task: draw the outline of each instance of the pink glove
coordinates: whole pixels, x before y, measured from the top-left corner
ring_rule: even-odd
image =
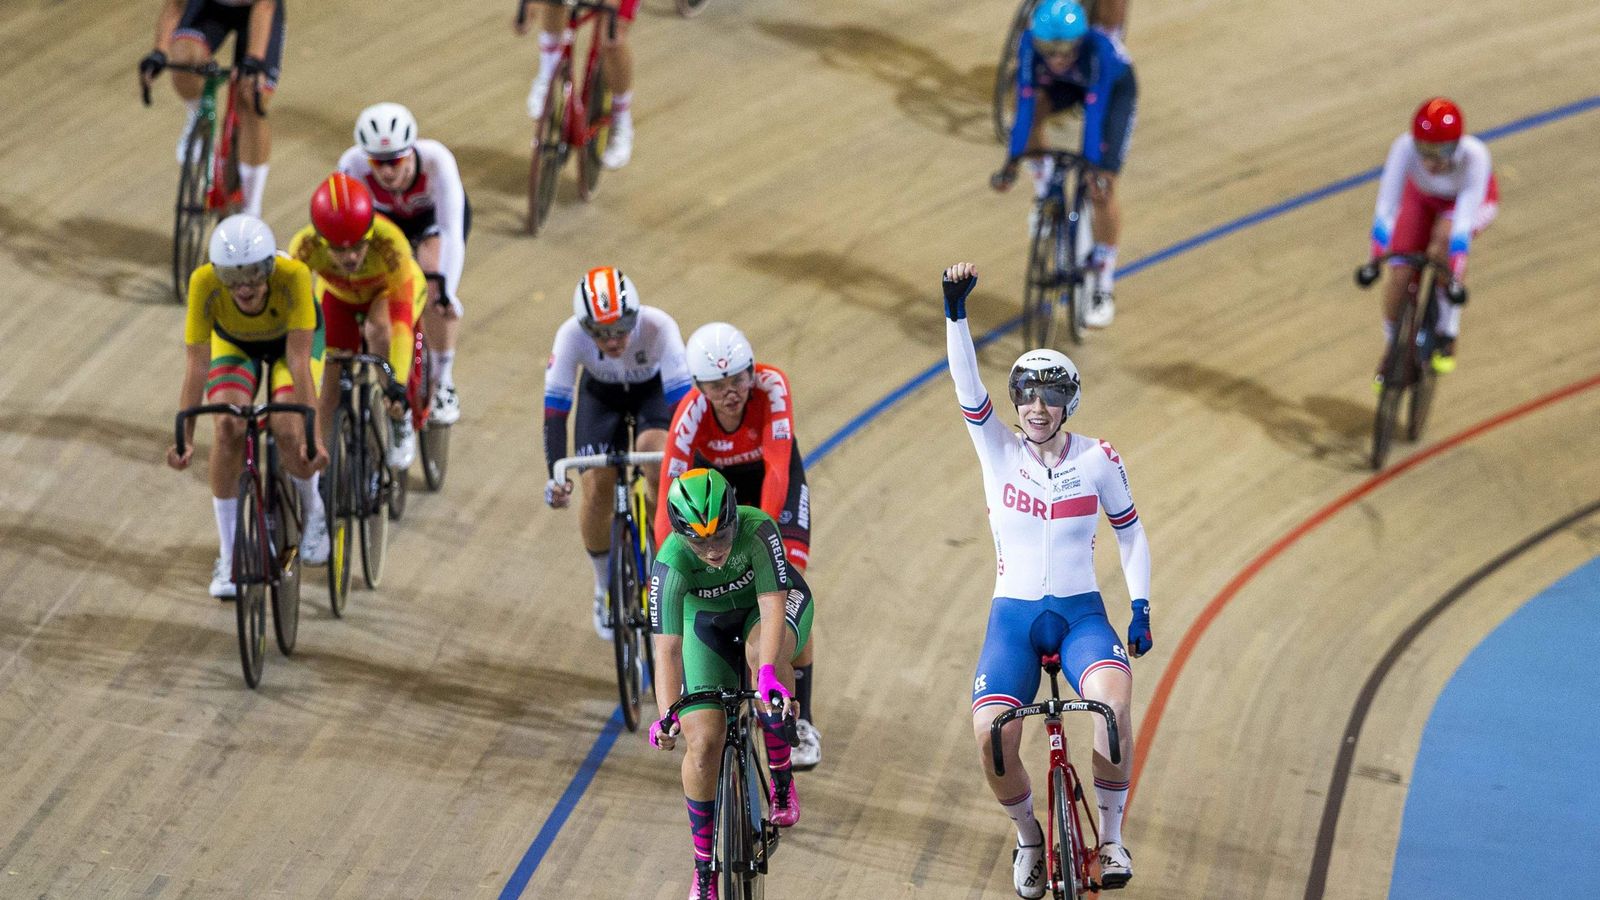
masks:
[[[1458,282],[1463,281],[1467,265],[1467,252],[1455,252],[1450,254],[1449,263],[1453,278]]]
[[[679,731],[679,721],[675,714],[671,719],[669,726],[666,730],[662,729],[660,720],[652,722],[648,734],[648,744],[658,749],[671,750],[675,744],[675,738]]]
[[[771,665],[764,665],[758,670],[757,689],[762,701],[766,703],[773,694],[778,694],[787,702],[792,701],[792,695],[775,674],[775,667]]]

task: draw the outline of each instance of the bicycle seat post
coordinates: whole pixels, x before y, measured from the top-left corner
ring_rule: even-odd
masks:
[[[1061,666],[1059,653],[1041,657],[1041,665],[1049,676],[1051,685],[1051,695],[1053,700],[1059,700],[1058,676]]]

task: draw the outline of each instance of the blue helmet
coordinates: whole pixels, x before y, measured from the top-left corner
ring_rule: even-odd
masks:
[[[1088,18],[1082,6],[1074,0],[1042,0],[1034,11],[1031,21],[1032,37],[1038,41],[1059,42],[1080,40],[1088,31]]]

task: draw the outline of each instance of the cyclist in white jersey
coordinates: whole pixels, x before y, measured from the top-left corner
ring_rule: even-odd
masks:
[[[642,305],[630,279],[614,267],[590,269],[574,291],[574,314],[558,328],[546,373],[544,400],[545,445],[549,475],[544,498],[551,508],[565,508],[570,501],[571,483],[553,479],[554,463],[567,454],[567,418],[578,398],[575,428],[576,455],[602,454],[626,447],[626,415],[634,416],[634,450],[650,452],[664,449],[675,406],[691,387],[683,340],[677,322],[661,309]],[[579,514],[582,540],[595,568],[594,623],[597,634],[609,641],[607,594],[614,470],[597,467],[581,474],[584,490]],[[645,466],[648,485],[659,483],[659,467]],[[651,518],[639,524],[648,529]]]
[[[1039,686],[1041,656],[1059,653],[1063,673],[1079,696],[1108,704],[1116,714],[1121,740],[1121,765],[1111,764],[1105,724],[1097,720],[1093,771],[1101,818],[1098,854],[1103,886],[1120,889],[1131,877],[1131,860],[1121,838],[1122,817],[1132,764],[1131,675],[1127,652],[1109,624],[1094,573],[1093,552],[1098,513],[1103,509],[1115,531],[1132,606],[1127,645],[1136,657],[1152,648],[1149,609],[1150,556],[1147,540],[1133,503],[1121,458],[1109,443],[1062,430],[1081,399],[1079,376],[1070,359],[1052,349],[1030,351],[1014,364],[1009,381],[1011,401],[1018,407],[1020,435],[1000,422],[980,378],[964,302],[978,280],[975,266],[962,262],[946,270],[944,280],[949,363],[959,400],[980,460],[997,559],[994,599],[972,692],[973,726],[988,783],[1017,830],[1013,885],[1023,898],[1042,898],[1046,887],[1043,834],[1033,812],[1030,780],[1018,754],[1023,722],[1014,720],[1002,732],[1007,774],[996,777],[988,748],[991,722],[1005,709],[1031,704]]]
[[[338,170],[365,183],[371,193],[375,208],[396,223],[407,237],[427,280],[429,298],[422,315],[434,385],[430,418],[437,424],[450,425],[460,420],[459,400],[453,379],[453,366],[463,308],[458,292],[472,219],[470,206],[453,153],[439,141],[419,138],[416,120],[404,105],[387,102],[373,105],[359,113],[354,131],[356,143],[339,158]]]

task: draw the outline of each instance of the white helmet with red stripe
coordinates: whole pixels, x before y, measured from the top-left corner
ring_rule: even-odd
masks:
[[[574,313],[580,326],[592,337],[600,338],[624,336],[631,333],[636,325],[640,308],[640,300],[631,280],[619,270],[612,267],[597,267],[589,271],[579,282],[573,296]]]
[[[728,323],[714,322],[701,327],[692,334],[686,345],[687,364],[692,378],[702,382],[712,382],[750,370],[754,366],[753,354],[749,342],[737,328]]]

